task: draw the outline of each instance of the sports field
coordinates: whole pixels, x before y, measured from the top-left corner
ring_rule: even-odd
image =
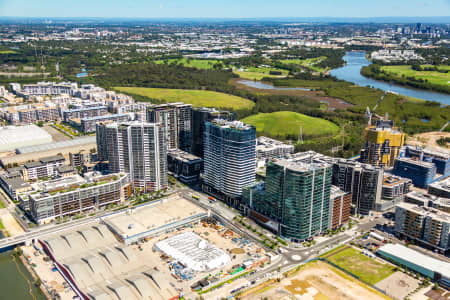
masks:
[[[323,72],[327,71],[327,70],[316,65],[328,57],[322,56],[321,57],[305,59],[290,59],[282,60],[280,61],[284,64],[293,64],[303,66],[314,71],[319,72]]]
[[[234,73],[239,75],[242,78],[253,80],[260,80],[265,77],[277,78],[278,77],[284,77],[288,75],[289,73],[288,71],[280,69],[268,67],[251,67],[243,69],[241,71],[235,70]],[[281,75],[273,75],[269,73],[273,71],[281,72]]]
[[[272,137],[278,137],[284,139],[298,139],[300,128],[302,125],[303,138],[331,135],[337,134],[340,128],[335,124],[329,121],[319,118],[307,116],[299,113],[287,111],[280,111],[282,112],[266,113],[261,113],[244,118],[242,121],[256,127],[257,132],[264,135],[268,135]]]
[[[247,109],[251,109],[255,103],[247,99],[232,95],[212,91],[196,90],[173,89],[153,88],[131,87],[115,87],[114,89],[117,91],[162,100],[166,102],[180,102],[189,103],[196,107],[214,107],[220,109],[228,109],[232,110]]]
[[[355,275],[359,277],[363,281],[373,285],[379,282],[394,273],[394,267],[388,263],[384,264],[374,259],[368,257],[364,255],[359,251],[353,248],[349,247],[341,251],[336,251],[336,253],[332,255],[326,257],[327,260],[333,263]]]
[[[394,74],[399,77],[413,77],[419,79],[428,80],[429,83],[434,84],[448,86],[450,83],[450,66],[446,66],[442,65],[438,66],[438,70],[445,70],[449,72],[445,73],[436,71],[416,71],[412,69],[410,65],[401,65],[399,66],[382,66],[381,69],[389,73]],[[422,68],[429,68],[433,66],[422,65]]]
[[[174,59],[162,60],[158,60],[152,61],[157,64],[162,64],[167,62],[169,64],[176,62],[176,63],[180,63],[187,67],[193,67],[199,69],[211,69],[215,66],[213,65],[219,64],[223,65],[221,61],[217,60],[209,59],[192,59],[184,58],[180,59]]]

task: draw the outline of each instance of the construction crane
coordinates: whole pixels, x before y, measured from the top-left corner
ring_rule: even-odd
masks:
[[[449,125],[450,121],[447,121],[445,125],[439,130],[439,132],[443,132],[448,125]]]
[[[367,105],[366,112],[366,116],[368,119],[368,128],[369,126],[370,128],[373,115],[375,115],[377,118],[382,119],[382,117],[374,113],[377,108],[379,105],[383,100],[387,93],[386,90],[381,97],[377,102],[375,106],[373,107],[372,112],[368,106]]]

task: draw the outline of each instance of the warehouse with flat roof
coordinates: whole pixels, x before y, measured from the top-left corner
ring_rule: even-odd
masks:
[[[207,211],[185,199],[176,196],[171,198],[166,198],[159,201],[153,201],[152,203],[131,209],[126,212],[104,217],[102,219],[105,224],[127,245],[149,237],[156,236],[167,231],[196,222],[208,216]],[[154,216],[153,218],[148,216]]]
[[[399,244],[387,244],[379,248],[377,254],[386,259],[395,263],[406,267],[410,270],[417,272],[434,280],[447,287],[450,287],[450,263],[428,256]]]
[[[44,144],[31,146],[21,147],[16,148],[16,155],[1,158],[1,162],[2,166],[6,166],[16,164],[14,163],[21,164],[26,163],[26,162],[40,159],[45,152],[45,156],[50,156],[60,154],[62,154],[68,161],[70,152],[76,153],[82,151],[89,151],[92,149],[97,149],[96,138],[95,136],[91,136],[87,137],[83,137],[65,141]]]
[[[12,151],[19,147],[38,145],[52,142],[52,136],[48,132],[41,128],[35,125],[27,125],[23,126],[10,126],[0,127],[0,152]]]

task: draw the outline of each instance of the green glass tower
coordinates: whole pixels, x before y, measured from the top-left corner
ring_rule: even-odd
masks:
[[[305,240],[315,235],[326,231],[329,227],[330,209],[330,197],[332,170],[330,165],[323,163],[305,163],[288,160],[279,160],[277,161],[270,161],[267,166],[267,174],[265,186],[265,195],[264,200],[257,204],[259,211],[280,222],[280,235],[295,242]]]

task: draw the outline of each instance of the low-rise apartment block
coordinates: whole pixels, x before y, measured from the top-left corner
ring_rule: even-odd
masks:
[[[294,145],[286,144],[280,141],[266,137],[262,136],[257,138],[256,153],[257,161],[264,161],[271,158],[282,158],[290,154],[294,153]]]
[[[385,211],[394,207],[398,203],[403,202],[405,194],[409,192],[412,181],[409,179],[396,176],[388,175],[389,176],[384,176],[383,180],[382,189],[382,193],[381,200],[376,203],[375,211]]]
[[[450,177],[440,181],[437,181],[433,183],[428,186],[428,192],[433,195],[435,195],[441,197],[450,198]]]
[[[33,184],[33,190],[19,195],[19,200],[22,207],[28,207],[30,214],[35,221],[40,224],[49,222],[57,218],[100,209],[108,205],[121,202],[130,196],[132,191],[130,184],[129,175],[124,173],[104,175],[100,173],[95,172],[87,174],[83,177],[76,175]]]
[[[394,165],[393,174],[402,177],[411,179],[413,184],[418,187],[422,188],[426,188],[430,183],[432,183],[436,175],[436,167],[433,163],[410,158],[401,157],[396,159]]]
[[[57,176],[57,168],[63,165],[65,161],[64,157],[60,155],[56,155],[54,156],[46,157],[42,158],[38,161],[29,162],[24,164],[24,176],[23,176],[25,180],[30,180],[32,181],[44,178],[49,178]]]
[[[405,202],[414,204],[420,206],[434,208],[443,211],[447,213],[450,213],[450,199],[446,198],[437,197],[437,196],[425,193],[418,191],[412,191],[405,195]]]
[[[182,182],[186,184],[195,184],[200,182],[200,174],[203,167],[203,160],[195,155],[185,152],[178,149],[174,150],[168,151],[167,157],[168,171],[170,172]]]
[[[450,247],[449,239],[450,229],[450,215],[442,211],[435,209],[404,202],[404,203],[397,204],[395,212],[395,231],[398,236],[408,238],[426,246],[436,249],[442,252],[446,252]]]
[[[93,107],[88,107],[76,109],[72,109],[63,111],[63,119],[65,122],[69,122],[69,120],[74,118],[78,119],[95,117],[100,116],[106,115],[108,113],[107,108],[106,106],[95,106]]]
[[[3,189],[8,195],[11,199],[16,200],[18,199],[18,194],[21,193],[29,191],[32,189],[31,185],[24,180],[21,176],[22,175],[13,175],[8,172],[7,172],[0,175],[0,184]]]

